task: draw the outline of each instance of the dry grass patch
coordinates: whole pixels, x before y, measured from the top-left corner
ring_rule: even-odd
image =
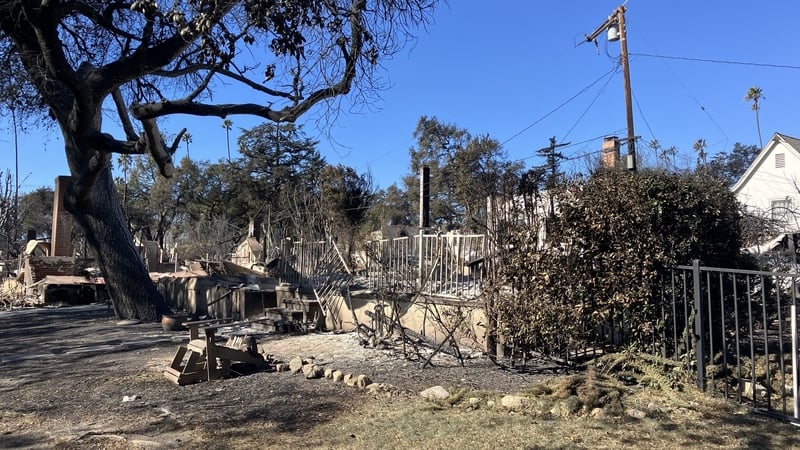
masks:
[[[431,402],[418,398],[392,398],[364,396],[363,401],[356,401],[351,409],[323,422],[310,420],[308,427],[288,431],[279,429],[268,423],[250,423],[223,436],[215,435],[221,446],[241,448],[269,448],[291,446],[343,449],[406,449],[485,448],[534,449],[585,448],[590,449],[645,448],[665,449],[682,448],[799,448],[800,444],[795,426],[750,413],[740,406],[705,396],[688,384],[675,380],[667,383],[668,377],[653,377],[650,368],[643,369],[637,365],[653,363],[630,354],[626,363],[617,361],[615,370],[606,370],[612,365],[601,364],[580,375],[565,376],[532,385],[519,394],[526,400],[523,408],[513,411],[501,406],[502,393],[462,390],[455,391],[447,400]]]

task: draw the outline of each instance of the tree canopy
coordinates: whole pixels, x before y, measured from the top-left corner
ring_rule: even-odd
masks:
[[[705,167],[709,174],[723,181],[729,186],[734,185],[741,177],[755,159],[762,149],[755,145],[745,145],[736,142],[730,152],[723,152],[719,153],[712,158]]]
[[[102,0],[91,2],[9,0],[0,4],[0,94],[3,106],[21,114],[44,111],[56,121],[63,137],[72,183],[64,203],[83,230],[102,270],[118,317],[151,320],[169,312],[136,251],[115,190],[111,169],[112,154],[150,154],[163,176],[171,177],[175,173],[172,157],[183,135],[179,132],[172,144],[163,143],[157,120],[173,114],[226,117],[243,113],[275,122],[292,123],[316,106],[348,94],[356,101],[366,101],[379,83],[380,62],[400,49],[416,27],[429,22],[436,0],[311,0],[285,1],[191,0],[160,4],[153,0]],[[107,104],[115,109],[125,135],[113,136],[103,124],[103,109]],[[247,99],[226,98],[232,84],[251,91]]]
[[[409,199],[418,205],[419,193],[419,172],[421,167],[426,166],[430,168],[430,211],[432,224],[445,228],[485,228],[487,197],[497,194],[505,179],[518,177],[523,165],[509,162],[498,141],[486,135],[474,137],[466,130],[441,122],[438,118],[422,116],[419,120],[414,135],[417,145],[409,150],[411,173],[403,179]]]

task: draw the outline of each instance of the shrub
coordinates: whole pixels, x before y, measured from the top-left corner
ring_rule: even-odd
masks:
[[[555,192],[557,207],[544,247],[536,242],[536,231],[520,225],[508,237],[502,263],[503,284],[513,287],[513,295],[500,296],[496,303],[501,331],[509,342],[518,348],[551,351],[576,345],[597,344],[596,332],[624,318],[626,330],[635,344],[649,334],[658,316],[654,294],[660,278],[666,269],[699,258],[704,265],[737,266],[741,262],[740,209],[734,195],[719,181],[703,175],[672,174],[649,171],[637,173],[610,171],[569,182]]]

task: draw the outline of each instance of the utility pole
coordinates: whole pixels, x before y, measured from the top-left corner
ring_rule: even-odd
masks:
[[[546,157],[546,165],[544,168],[550,172],[547,177],[546,186],[548,193],[550,208],[549,216],[551,219],[555,216],[554,209],[554,196],[552,190],[554,189],[556,180],[558,175],[558,160],[564,159],[564,155],[559,152],[556,152],[556,148],[563,147],[570,144],[569,142],[566,143],[556,144],[556,137],[550,137],[550,146],[537,150],[538,154]]]
[[[621,56],[621,62],[623,73],[628,137],[627,135],[628,157],[627,165],[628,169],[635,172],[637,170],[635,144],[636,143],[634,129],[632,107],[632,101],[628,54],[625,19],[625,8],[623,4],[617,10]]]
[[[636,138],[634,130],[630,76],[625,17],[626,8],[624,4],[616,8],[606,20],[594,31],[590,34],[586,36],[585,42],[596,42],[596,38],[605,30],[607,33],[607,38],[609,42],[620,40],[621,63],[623,74],[625,101],[627,124],[627,143],[628,149],[627,164],[627,168],[632,171],[637,171],[636,154]]]

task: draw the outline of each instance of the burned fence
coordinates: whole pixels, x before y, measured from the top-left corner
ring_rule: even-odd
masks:
[[[420,294],[462,299],[472,299],[478,297],[483,276],[483,260],[485,252],[485,235],[435,234],[420,234],[415,236],[369,241],[364,244],[363,250],[353,255],[342,255],[333,241],[306,241],[288,242],[284,244],[279,271],[281,281],[303,287],[317,285],[319,276],[331,277],[332,268],[350,272],[355,276],[354,281],[365,288],[373,290],[388,290],[392,292],[408,294]],[[346,261],[346,265],[339,262]]]
[[[432,296],[462,299],[473,299],[479,296],[484,275],[483,264],[485,253],[485,235],[435,234],[420,234],[415,236],[366,242],[363,273],[368,288],[374,290],[386,290],[399,293],[412,293]]]

